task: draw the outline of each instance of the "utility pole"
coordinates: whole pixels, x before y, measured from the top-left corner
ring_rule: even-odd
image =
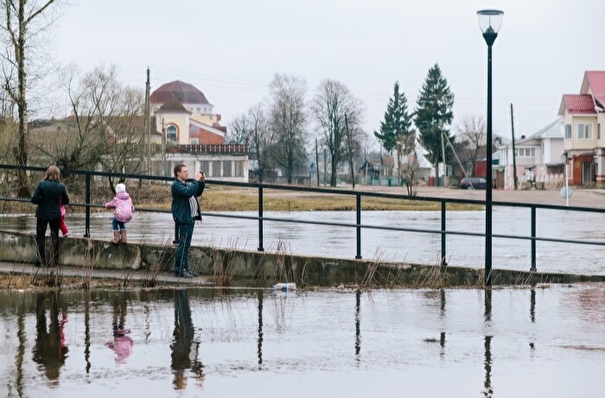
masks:
[[[324,170],[324,174],[323,179],[324,187],[326,186],[326,182],[327,166],[327,158],[326,149],[325,147],[323,152]]]
[[[162,140],[162,161],[163,175],[165,176],[167,175],[166,164],[166,144],[167,146],[166,140],[167,142],[166,135],[166,131],[165,127],[164,118],[161,119]]]
[[[517,177],[516,162],[515,143],[514,124],[513,109],[513,105],[511,102],[510,106],[511,116],[511,121],[512,141],[512,145],[513,167],[513,172],[514,190],[518,190],[518,182]]]
[[[151,174],[151,163],[150,138],[150,95],[150,70],[148,66],[146,76],[147,74],[145,94],[144,125],[144,137],[143,135],[144,143],[144,154],[146,163],[146,167],[147,173]]]
[[[319,157],[318,148],[317,137],[315,140],[315,156],[316,166],[317,182],[317,186],[320,187],[320,176],[319,161]]]
[[[441,147],[442,151],[443,169],[443,187],[447,187],[446,180],[446,162],[445,153],[444,136],[445,132],[440,127],[441,135]]]

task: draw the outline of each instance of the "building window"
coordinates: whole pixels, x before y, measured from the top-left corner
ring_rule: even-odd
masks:
[[[166,133],[167,141],[177,141],[177,130],[176,126],[172,125],[168,125],[166,128]]]
[[[212,161],[211,163],[212,165],[213,175],[217,177],[222,177],[223,175],[221,166],[222,162],[220,161]]]
[[[565,127],[565,139],[572,139],[572,133],[571,124],[566,124]]]
[[[235,161],[235,177],[243,177],[244,175],[244,162],[242,161]]]
[[[190,144],[193,145],[197,145],[199,144],[199,140],[197,138],[194,138],[190,139]]]
[[[205,174],[209,177],[214,176],[213,170],[210,167],[210,162],[208,161],[202,161],[200,162],[201,170],[205,172]]]
[[[590,124],[579,123],[577,126],[577,138],[580,139],[592,139],[592,128],[591,130],[592,125]]]
[[[597,125],[597,139],[600,139],[601,137],[601,133],[600,135],[601,131],[601,125],[599,122]]]
[[[519,148],[515,149],[515,156],[518,157],[535,157],[535,148]]]
[[[232,170],[232,162],[231,160],[227,160],[222,162],[223,177],[233,177]]]

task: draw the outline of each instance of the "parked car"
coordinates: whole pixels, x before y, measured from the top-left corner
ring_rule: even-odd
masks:
[[[462,189],[486,189],[486,179],[481,177],[467,177],[469,178],[464,178],[460,181],[459,188]]]

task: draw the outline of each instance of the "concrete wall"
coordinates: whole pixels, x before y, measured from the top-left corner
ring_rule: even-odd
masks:
[[[216,285],[225,286],[269,286],[278,282],[295,282],[301,287],[351,285],[374,287],[414,286],[423,287],[467,286],[472,287],[483,286],[484,270],[473,268],[395,263],[379,263],[369,260],[353,260],[300,256],[288,254],[251,251],[238,251],[208,247],[192,247],[189,255],[191,267],[201,275],[213,278]],[[128,269],[143,272],[171,271],[175,247],[171,245],[143,244],[114,245],[107,241],[72,237],[60,240],[59,266],[80,267],[98,269],[124,270]],[[33,266],[36,260],[35,236],[27,234],[0,230],[0,261]],[[536,273],[517,271],[493,270],[493,284],[525,285],[535,283],[565,283],[585,281],[605,281],[605,276],[590,276],[559,274]]]

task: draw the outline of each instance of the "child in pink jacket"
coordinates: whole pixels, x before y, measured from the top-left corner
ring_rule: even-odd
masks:
[[[130,196],[126,191],[125,184],[121,183],[116,185],[116,196],[111,201],[106,203],[104,207],[114,209],[114,217],[112,221],[113,237],[112,243],[116,244],[122,242],[120,243],[127,244],[127,236],[126,223],[132,219],[133,213],[135,210]]]

